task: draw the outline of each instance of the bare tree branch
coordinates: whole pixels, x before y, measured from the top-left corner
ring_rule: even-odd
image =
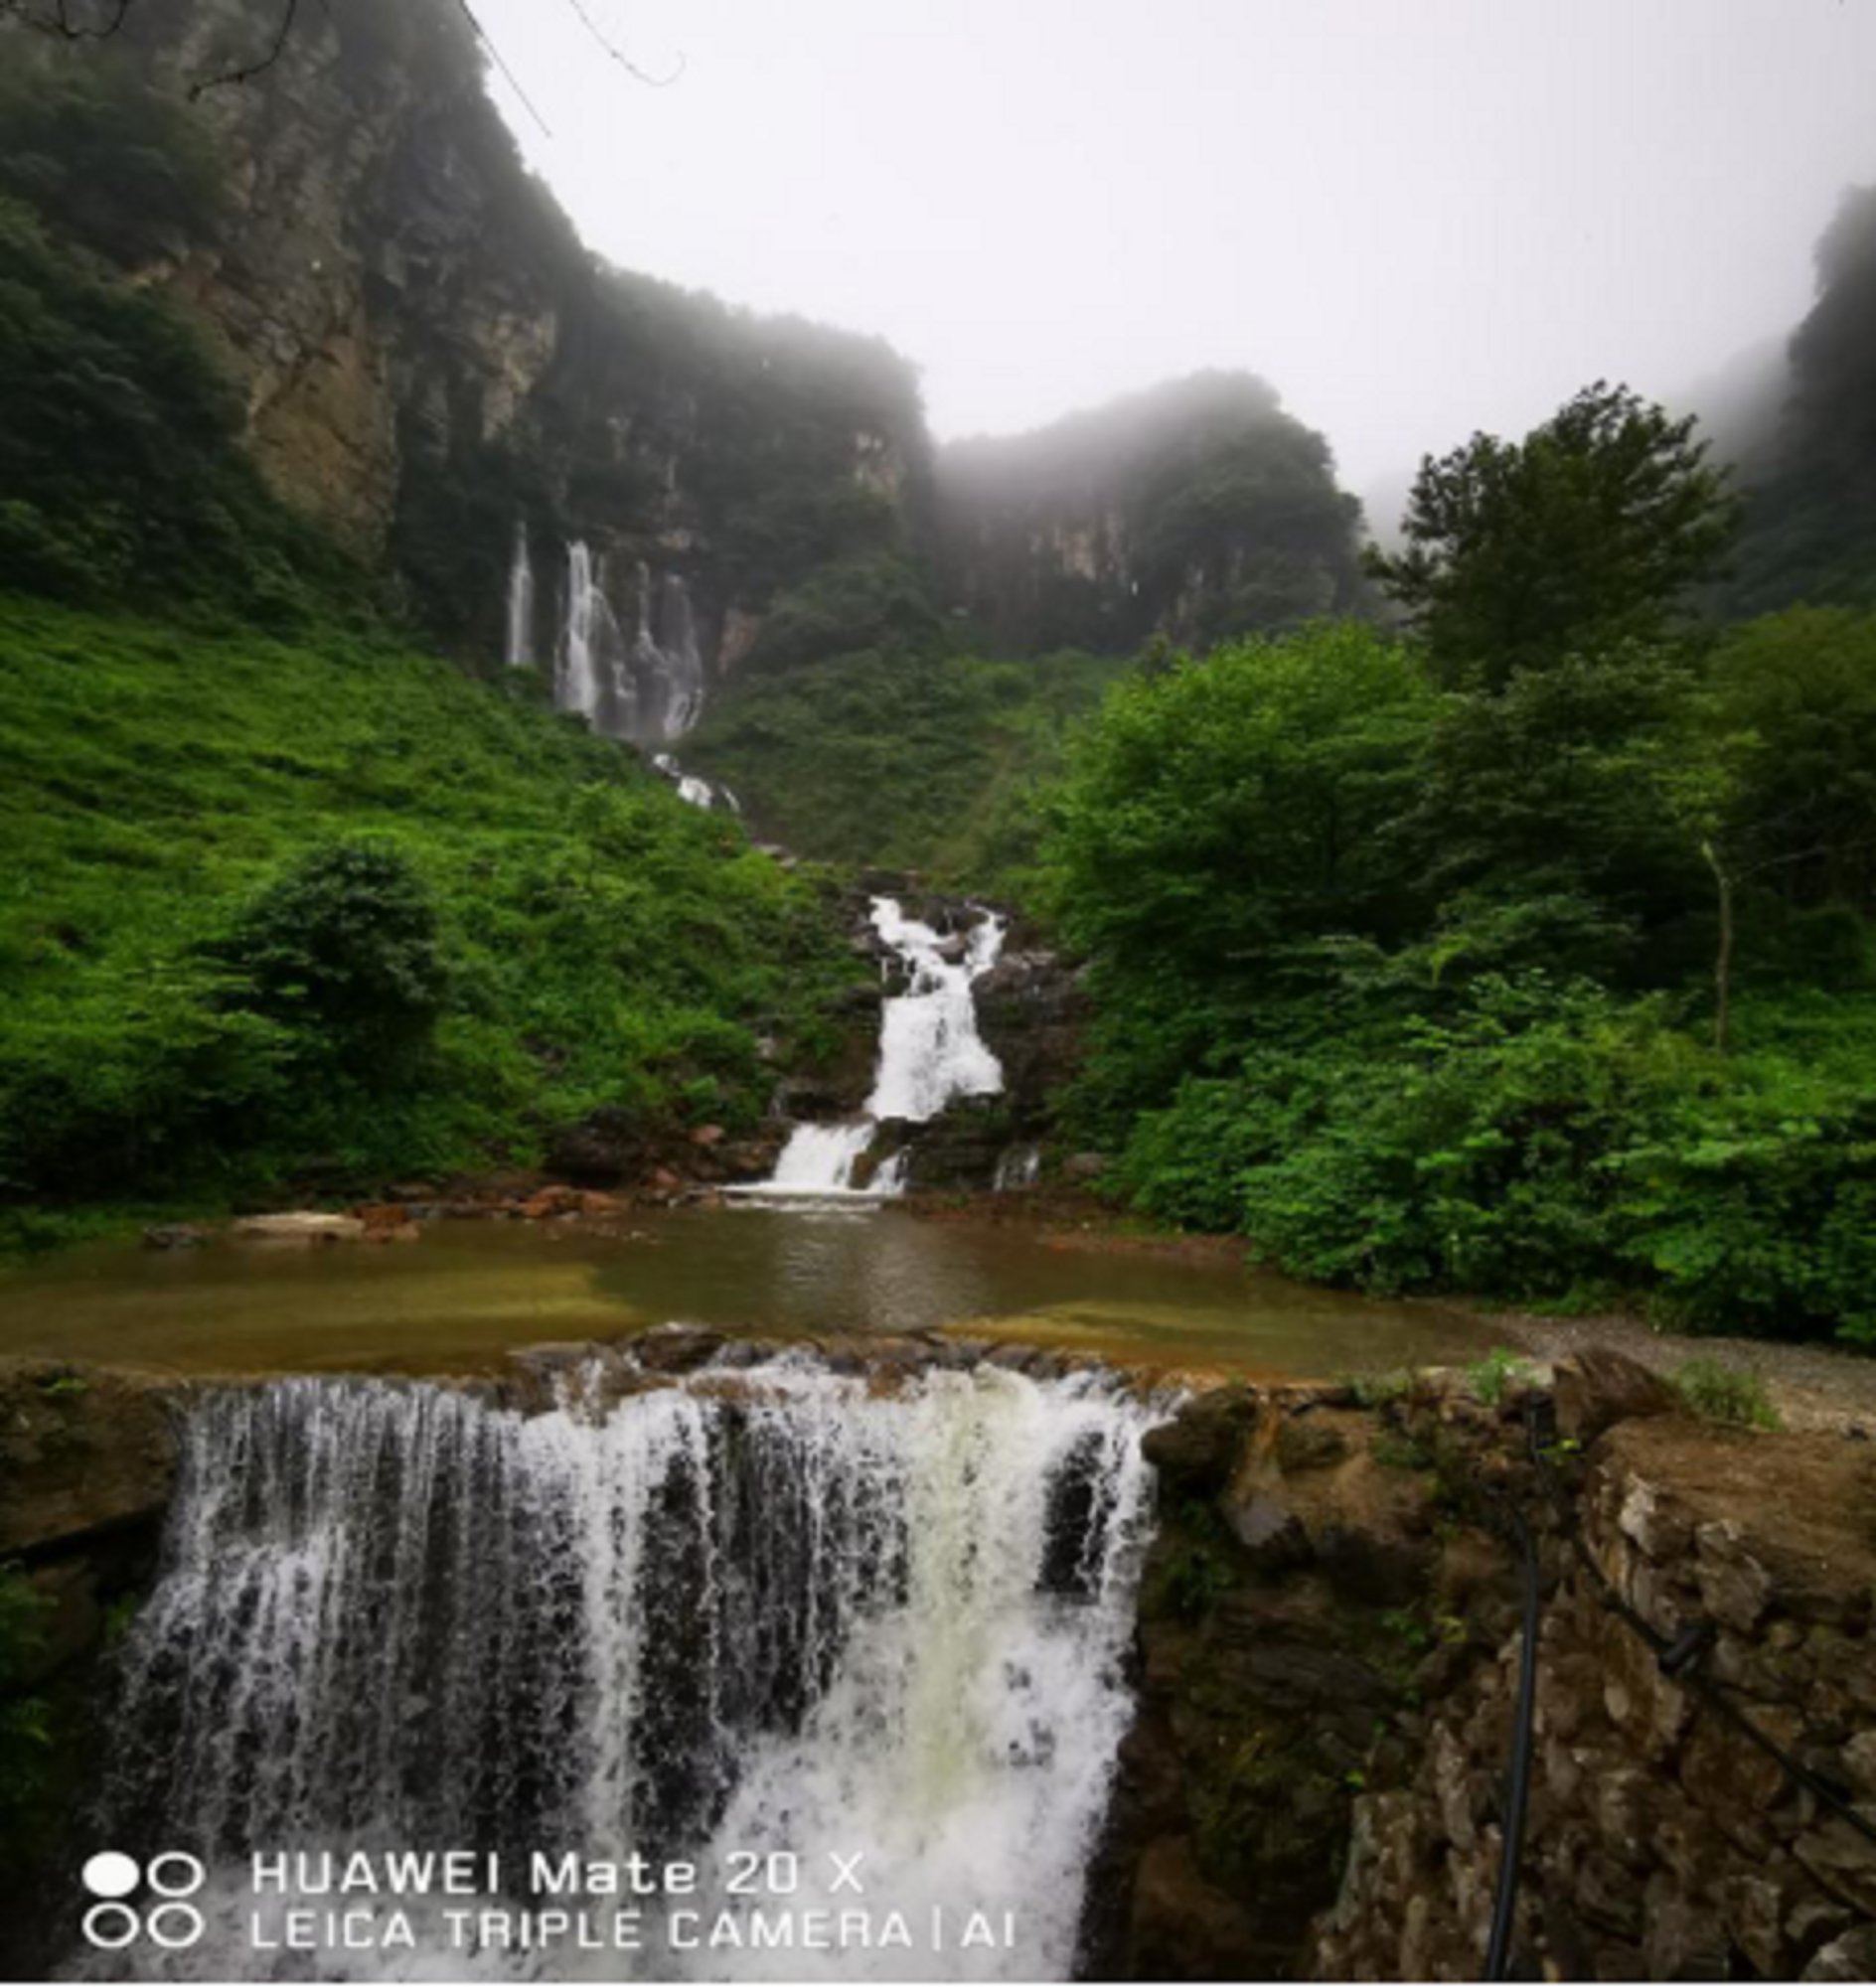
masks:
[[[30,30],[69,42],[106,41],[121,31],[136,0],[94,0],[95,12],[91,19],[74,18],[74,0],[0,0],[0,20],[14,19]],[[280,62],[298,17],[302,0],[285,0],[270,46],[252,62],[196,79],[188,88],[191,101],[214,89],[248,83]],[[664,88],[677,80],[686,67],[681,53],[669,76],[656,76],[634,62],[606,35],[583,0],[565,0],[588,35],[610,60],[646,86]],[[455,0],[479,44],[531,118],[549,137],[552,132],[479,18],[470,0]]]
[[[52,0],[51,7],[28,0],[0,0],[0,16],[16,19],[34,31],[72,42],[108,39],[121,29],[134,0],[108,0],[101,17],[89,23],[73,21],[68,0]]]
[[[300,0],[286,0],[272,41],[267,50],[252,63],[201,78],[192,83],[188,92],[191,101],[195,101],[208,91],[225,86],[238,86],[249,82],[280,61],[297,16]]]
[[[663,88],[675,82],[684,73],[685,59],[681,51],[670,75],[660,77],[654,76],[628,58],[599,27],[583,0],[566,0],[590,37],[610,59],[624,69],[634,77],[652,87]]]
[[[492,63],[508,82],[517,97],[545,135],[551,137],[551,130],[523,88],[518,78],[483,26],[468,0],[457,0],[458,5],[482,48],[486,51]]]

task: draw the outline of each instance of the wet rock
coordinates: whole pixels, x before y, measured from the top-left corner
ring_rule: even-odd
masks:
[[[187,1224],[165,1224],[147,1227],[142,1233],[142,1246],[148,1249],[165,1251],[194,1249],[205,1246],[209,1239],[208,1231],[198,1226]]]
[[[1876,1980],[1876,1925],[1863,1925],[1844,1933],[1819,1950],[1799,1977],[1805,1982],[1863,1982]]]
[[[1789,1943],[1785,1930],[1786,1893],[1778,1883],[1762,1876],[1741,1873],[1727,1878],[1722,1887],[1724,1920],[1729,1937],[1746,1955],[1762,1979],[1790,1979]]]
[[[1742,1634],[1750,1634],[1767,1610],[1773,1597],[1774,1583],[1772,1573],[1754,1556],[1743,1538],[1743,1528],[1734,1520],[1720,1520],[1699,1526],[1696,1532],[1696,1576],[1705,1607],[1718,1621]]]
[[[1618,1517],[1619,1527],[1650,1561],[1669,1561],[1682,1559],[1693,1545],[1693,1528],[1684,1511],[1677,1508],[1672,1495],[1659,1483],[1637,1475],[1630,1481]]]
[[[1285,1473],[1327,1467],[1343,1459],[1349,1453],[1349,1441],[1340,1428],[1319,1416],[1305,1412],[1288,1416],[1280,1426],[1276,1440],[1276,1458]]]
[[[641,1365],[655,1371],[670,1373],[691,1371],[708,1362],[725,1344],[725,1334],[708,1329],[678,1323],[653,1326],[627,1342]]]
[[[25,1360],[0,1362],[0,1555],[33,1551],[106,1531],[155,1521],[168,1501],[176,1458],[171,1403],[179,1390],[173,1382],[114,1369]]]
[[[548,1171],[573,1182],[602,1185],[614,1184],[637,1175],[646,1163],[647,1149],[642,1132],[629,1113],[617,1106],[600,1106],[574,1125],[557,1130],[547,1141],[546,1158]]]
[[[1826,1893],[1862,1915],[1876,1917],[1876,1847],[1841,1818],[1833,1815],[1796,1841],[1793,1853]]]
[[[837,1122],[853,1115],[860,1100],[854,1095],[854,1087],[824,1076],[796,1075],[787,1078],[777,1085],[770,1098],[769,1113],[772,1118],[791,1124]]]
[[[694,1146],[706,1149],[720,1145],[727,1135],[723,1127],[713,1124],[708,1124],[694,1129],[689,1135],[689,1142]]]
[[[1277,1492],[1268,1488],[1257,1488],[1242,1496],[1227,1498],[1222,1506],[1225,1521],[1253,1564],[1266,1570],[1305,1565],[1314,1556],[1309,1535],[1295,1509]]]
[[[1068,1155],[1062,1162],[1061,1171],[1063,1179],[1076,1184],[1091,1183],[1103,1177],[1110,1166],[1106,1156],[1096,1152],[1084,1151]]]
[[[1191,1841],[1183,1836],[1154,1841],[1141,1860],[1135,1891],[1129,1943],[1136,1978],[1223,1980],[1263,1978],[1258,1928],[1250,1916],[1232,1898],[1205,1880],[1197,1865]]]
[[[1169,1491],[1205,1498],[1223,1489],[1234,1473],[1241,1445],[1257,1423],[1260,1408],[1254,1396],[1240,1391],[1220,1390],[1197,1397],[1172,1420],[1147,1432],[1141,1449]]]
[[[534,1221],[561,1218],[581,1212],[583,1196],[579,1189],[565,1185],[552,1185],[543,1188],[517,1204],[517,1212],[522,1218]]]
[[[1554,1394],[1559,1432],[1586,1445],[1620,1422],[1679,1412],[1680,1400],[1669,1383],[1638,1361],[1612,1349],[1591,1346],[1560,1362],[1555,1369]]]

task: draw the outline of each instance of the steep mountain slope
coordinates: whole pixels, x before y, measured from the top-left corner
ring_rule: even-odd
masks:
[[[1359,505],[1336,488],[1328,442],[1282,409],[1274,389],[1250,375],[1208,373],[1170,382],[1022,435],[959,442],[938,458],[938,510],[943,560],[951,592],[983,626],[1000,654],[1076,647],[1112,653],[1134,649],[1155,634],[1201,647],[1232,633],[1277,628],[1356,605],[1362,597],[1354,546]]]
[[[857,973],[841,926],[808,883],[753,851],[733,825],[689,807],[625,753],[516,695],[503,697],[446,663],[327,630],[314,645],[81,614],[0,594],[0,828],[10,853],[0,907],[0,1241],[16,1209],[113,1195],[216,1199],[295,1181],[359,1189],[439,1170],[537,1159],[557,1132],[604,1108],[618,1137],[655,1146],[707,1120],[733,1132],[758,1125],[780,1066],[802,1068],[836,1041],[824,1010]],[[353,1022],[365,996],[408,1010],[415,964],[428,1031],[391,1052]],[[257,945],[255,916],[284,906],[286,931]],[[369,886],[334,890],[345,864]]]

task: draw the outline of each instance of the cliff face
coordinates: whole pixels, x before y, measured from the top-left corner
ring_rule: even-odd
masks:
[[[1248,374],[1202,374],[1062,420],[1026,435],[957,442],[941,452],[937,465],[938,519],[945,571],[953,594],[1003,651],[1039,652],[1062,646],[1124,653],[1156,635],[1198,646],[1246,629],[1278,628],[1356,605],[1361,593],[1355,551],[1356,502],[1337,491],[1325,440],[1283,411],[1273,390]]]
[[[734,664],[772,593],[824,561],[897,542],[918,514],[928,454],[911,370],[882,344],[788,321],[762,321],[595,261],[520,158],[483,86],[480,60],[459,10],[435,0],[331,0],[302,14],[278,61],[249,81],[204,92],[188,112],[208,134],[222,187],[210,223],[189,240],[130,235],[132,279],[165,287],[207,328],[245,398],[248,446],[275,491],[370,560],[389,562],[427,626],[470,660],[551,660],[567,609],[568,544],[582,540],[626,648],[641,614],[653,639],[693,641],[706,678]],[[268,44],[275,17],[249,0],[194,0],[187,7],[134,9],[115,59],[155,93],[185,103],[192,82],[252,60]],[[534,584],[510,630],[518,526]],[[97,64],[97,50],[63,51],[8,37],[36,61]]]
[[[332,0],[300,11],[276,59],[265,61],[280,19],[262,0],[182,0],[132,8],[111,40],[67,46],[0,21],[0,59],[47,86],[0,100],[0,195],[38,207],[52,236],[129,285],[170,298],[204,331],[240,397],[245,447],[274,493],[398,584],[429,635],[465,662],[551,666],[559,703],[644,744],[676,736],[746,665],[770,670],[881,643],[873,601],[856,628],[847,595],[875,581],[911,588],[931,640],[1023,656],[1065,646],[1125,654],[1155,634],[1200,646],[1242,629],[1281,627],[1355,603],[1354,503],[1336,490],[1327,445],[1248,376],[1200,375],[1023,437],[950,447],[935,467],[911,368],[880,341],[748,314],[596,261],[521,159],[485,88],[481,53],[453,0]],[[87,129],[67,116],[61,90],[86,100]]]

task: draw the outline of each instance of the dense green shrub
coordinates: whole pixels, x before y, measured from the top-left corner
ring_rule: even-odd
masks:
[[[440,952],[436,911],[425,881],[407,856],[393,846],[340,843],[312,849],[247,905],[216,952],[238,982],[224,995],[228,1003],[280,1023],[309,1044],[317,1058],[335,1060],[383,1079],[406,1073],[408,1063],[430,1038],[444,1004],[447,983]]]

